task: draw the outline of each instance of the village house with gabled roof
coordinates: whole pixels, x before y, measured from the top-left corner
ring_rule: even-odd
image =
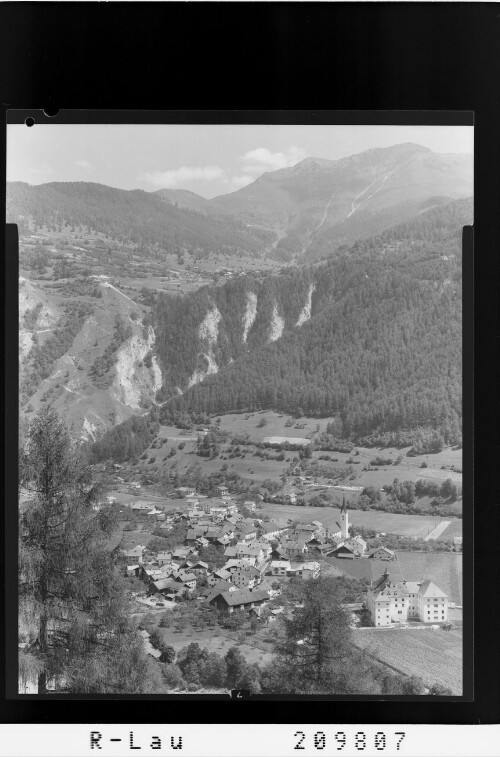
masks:
[[[415,582],[391,580],[387,567],[385,572],[368,591],[366,605],[372,621],[375,626],[389,626],[393,623],[405,622],[410,619],[418,620],[428,623],[435,623],[446,622],[448,618],[448,596],[430,580]]]
[[[138,545],[134,547],[122,548],[121,552],[127,560],[128,560],[132,563],[136,563],[143,564],[143,554],[147,547],[143,545]]]
[[[303,539],[290,539],[292,540],[287,540],[282,543],[282,546],[288,558],[292,558],[302,556],[308,552],[308,547]]]
[[[262,577],[261,572],[254,567],[250,565],[243,560],[232,560],[227,563],[225,567],[231,575],[231,582],[239,588],[253,588],[261,582]]]
[[[280,525],[273,521],[269,521],[268,523],[264,523],[259,527],[260,539],[265,540],[270,542],[277,539],[288,531],[287,527],[280,526]]]
[[[320,571],[320,564],[315,561],[308,561],[310,562],[296,563],[291,563],[290,567],[287,571],[287,576],[294,576],[306,580],[319,577]]]
[[[235,611],[240,610],[248,611],[265,603],[269,600],[269,596],[266,592],[257,590],[247,589],[239,589],[218,594],[210,599],[209,603],[220,611],[226,614],[231,614]]]
[[[172,553],[170,552],[159,552],[156,557],[156,561],[160,566],[166,564],[170,563],[172,559]]]
[[[386,560],[391,560],[395,559],[395,552],[387,547],[382,545],[374,548],[369,552],[368,557],[371,558]]]
[[[289,560],[272,560],[270,564],[267,569],[270,574],[274,576],[287,576],[287,571],[291,569],[291,564]]]
[[[211,574],[207,578],[207,582],[209,586],[215,586],[218,582],[223,581],[229,581],[230,577],[230,573],[224,568],[220,568],[216,570]]]

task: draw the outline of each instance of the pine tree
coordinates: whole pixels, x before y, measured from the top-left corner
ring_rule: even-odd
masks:
[[[309,580],[304,588],[302,606],[295,609],[293,618],[286,620],[286,640],[277,644],[277,663],[274,686],[283,693],[345,693],[352,653],[350,643],[350,633],[348,617],[341,606],[341,597],[334,579],[322,577]]]
[[[141,641],[127,621],[126,591],[106,543],[115,525],[107,510],[98,510],[94,506],[100,495],[100,487],[93,480],[89,469],[77,454],[64,425],[52,408],[43,408],[32,422],[24,448],[20,452],[20,485],[29,498],[20,508],[19,579],[20,628],[25,652],[21,655],[20,678],[36,671],[38,680],[38,694],[45,694],[50,689],[66,692],[140,692],[161,683],[144,652]]]

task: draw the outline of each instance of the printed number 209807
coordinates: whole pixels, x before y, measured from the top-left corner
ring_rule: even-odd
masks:
[[[346,746],[361,751],[368,749],[374,749],[381,752],[387,749],[394,749],[399,750],[405,736],[405,732],[395,732],[390,734],[380,731],[373,734],[367,734],[363,731],[358,731],[352,735],[342,731],[338,731],[328,737],[328,744],[327,741],[327,735],[321,731],[316,732],[312,737],[312,744],[311,741],[311,735],[307,736],[303,731],[297,731],[294,735],[297,739],[294,749],[299,750],[310,749],[312,745],[316,750],[330,749],[332,748],[338,751],[343,750]]]

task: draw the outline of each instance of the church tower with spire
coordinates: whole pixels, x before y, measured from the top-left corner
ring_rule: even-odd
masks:
[[[343,539],[349,539],[349,523],[347,507],[348,507],[344,496],[342,506],[340,513],[341,515],[341,535]]]

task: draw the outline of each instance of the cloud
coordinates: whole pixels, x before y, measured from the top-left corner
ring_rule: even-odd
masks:
[[[75,160],[75,165],[78,167],[85,169],[89,169],[93,166],[92,165],[89,161],[85,160]]]
[[[267,171],[272,171],[293,166],[294,165],[308,156],[304,149],[291,145],[288,149],[282,152],[273,152],[267,148],[263,147],[259,147],[244,154],[240,159],[243,163],[243,169],[245,174],[254,176],[259,175]]]
[[[207,166],[201,167],[183,166],[176,169],[141,174],[139,178],[155,186],[162,188],[175,188],[181,186],[187,182],[194,181],[211,181],[225,179],[225,170],[218,166]]]

